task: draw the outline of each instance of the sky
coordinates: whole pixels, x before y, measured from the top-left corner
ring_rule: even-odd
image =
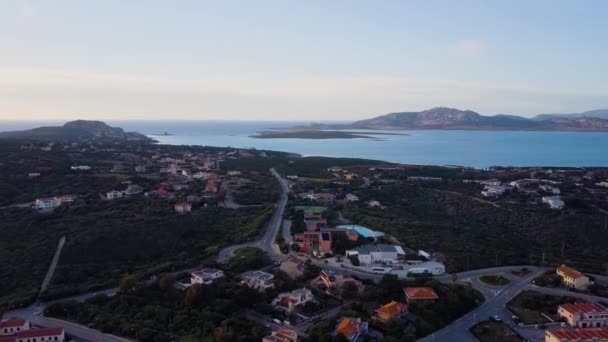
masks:
[[[441,106],[473,110],[485,115],[502,113],[526,116],[542,113],[569,113],[608,107],[608,1],[514,0],[409,1],[307,0],[188,1],[124,0],[83,1],[79,0],[4,0],[0,2],[0,120],[122,119],[147,120],[350,120],[367,118],[391,112],[421,110]]]

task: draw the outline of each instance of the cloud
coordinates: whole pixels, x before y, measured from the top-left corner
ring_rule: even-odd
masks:
[[[487,52],[487,48],[486,44],[482,41],[478,40],[461,40],[456,43],[454,47],[454,51],[457,56],[464,57],[480,57],[484,56]]]

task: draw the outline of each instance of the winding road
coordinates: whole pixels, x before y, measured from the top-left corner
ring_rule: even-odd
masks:
[[[273,245],[282,223],[284,210],[287,203],[289,188],[287,182],[277,173],[275,169],[271,168],[270,171],[272,175],[276,178],[280,186],[280,195],[279,199],[275,205],[275,209],[271,218],[267,225],[264,235],[260,238],[256,240],[223,248],[218,254],[217,261],[221,263],[228,261],[232,257],[233,257],[236,250],[246,247],[256,247],[261,249],[267,253],[273,260],[279,260],[283,258],[283,255],[276,253],[273,248]]]

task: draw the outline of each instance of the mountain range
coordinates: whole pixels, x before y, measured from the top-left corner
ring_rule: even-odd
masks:
[[[63,126],[49,126],[20,131],[0,132],[0,138],[12,138],[37,140],[60,141],[91,140],[126,141],[134,141],[153,142],[154,140],[149,138],[142,134],[134,132],[126,132],[119,128],[110,126],[100,121],[77,120],[65,123]]]
[[[442,107],[438,107],[418,112],[401,112],[391,113],[369,119],[357,121],[344,125],[330,125],[321,128],[344,129],[427,129],[450,130],[458,129],[467,130],[497,130],[516,131],[520,130],[557,131],[608,131],[608,110],[598,110],[575,114],[544,114],[529,118],[519,116],[499,114],[492,116],[484,116],[473,111]]]

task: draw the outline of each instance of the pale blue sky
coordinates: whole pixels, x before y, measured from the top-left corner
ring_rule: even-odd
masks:
[[[0,3],[0,119],[61,119],[84,118],[113,119],[252,119],[339,120],[364,118],[395,111],[421,110],[436,106],[450,106],[489,114],[504,113],[526,115],[547,112],[576,112],[608,106],[608,1],[301,1],[155,1],[5,0]]]

